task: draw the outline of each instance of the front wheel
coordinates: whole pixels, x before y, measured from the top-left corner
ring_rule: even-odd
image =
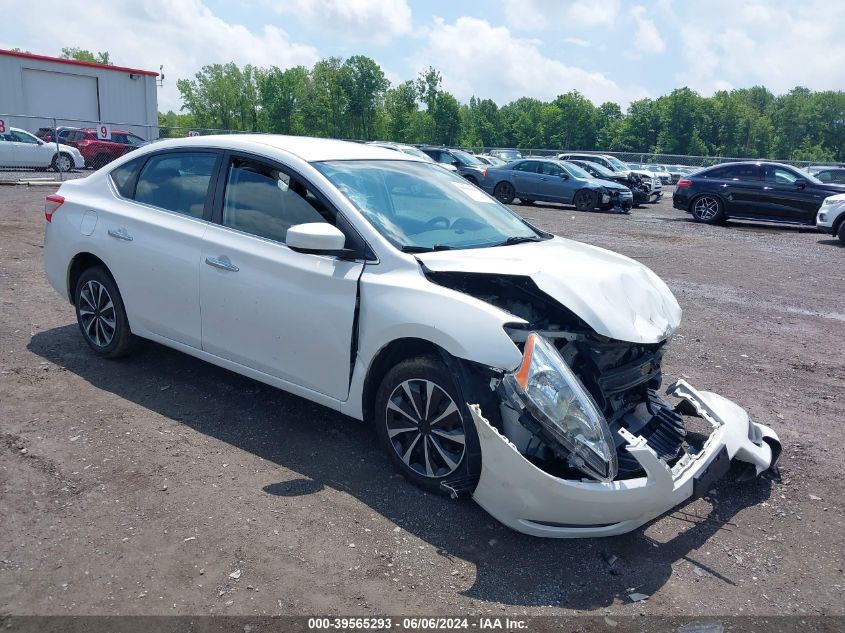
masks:
[[[718,198],[708,195],[704,195],[697,198],[692,202],[691,211],[693,217],[695,221],[711,224],[716,224],[720,222],[724,219],[724,212],[722,203]]]
[[[54,170],[62,173],[70,171],[74,166],[74,162],[71,156],[64,152],[54,155],[51,166]]]
[[[375,414],[378,435],[395,466],[408,480],[429,491],[441,493],[440,483],[457,475],[467,475],[468,445],[477,445],[478,441],[469,411],[458,395],[458,391],[446,366],[436,357],[420,357],[401,362],[390,370],[383,380],[376,395]]]
[[[595,191],[587,189],[582,189],[576,193],[573,202],[577,210],[582,212],[591,211],[597,207],[598,197]]]
[[[515,190],[512,184],[506,181],[505,181],[497,184],[494,190],[494,195],[498,200],[504,204],[511,204],[515,197]]]
[[[845,221],[841,221],[839,226],[837,234],[839,240],[844,244],[845,244]]]
[[[74,292],[74,302],[79,327],[87,344],[96,354],[108,358],[116,358],[129,352],[135,339],[130,329],[125,309],[121,296],[114,281],[105,268],[97,266],[85,270],[80,276]]]

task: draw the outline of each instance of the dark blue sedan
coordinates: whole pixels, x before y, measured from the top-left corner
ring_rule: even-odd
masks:
[[[510,204],[517,198],[528,204],[538,201],[555,202],[574,205],[579,211],[590,211],[596,209],[609,210],[615,207],[629,212],[633,202],[633,196],[630,189],[618,183],[596,179],[579,167],[570,163],[549,159],[525,159],[512,162],[500,167],[487,167],[479,186],[505,204]]]

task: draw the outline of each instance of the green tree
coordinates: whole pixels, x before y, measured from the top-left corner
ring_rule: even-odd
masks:
[[[105,64],[111,65],[110,54],[106,51],[95,53],[88,50],[75,47],[63,47],[61,57],[65,59],[69,59],[94,63]]]
[[[310,132],[305,120],[308,103],[310,80],[308,68],[299,66],[282,71],[275,66],[258,74],[258,85],[260,97],[262,127],[264,131],[286,134],[302,135]]]
[[[370,140],[374,138],[375,125],[379,117],[384,95],[389,85],[380,66],[371,58],[361,55],[356,55],[346,60],[341,68],[339,80],[346,97],[346,103],[345,112],[350,125],[349,133],[352,137]]]
[[[305,124],[309,134],[324,137],[344,138],[350,136],[344,114],[346,107],[347,98],[341,82],[343,60],[337,57],[331,57],[319,61],[315,64],[310,73],[310,83],[307,107],[305,111]]]
[[[413,133],[414,119],[419,115],[417,87],[414,81],[406,81],[389,90],[385,93],[384,102],[384,108],[386,119],[386,130],[387,138],[397,142],[416,142]]]

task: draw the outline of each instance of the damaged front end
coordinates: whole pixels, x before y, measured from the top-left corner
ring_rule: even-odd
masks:
[[[781,443],[771,429],[751,421],[743,409],[717,394],[697,391],[683,380],[672,385],[666,392],[682,400],[674,408],[658,392],[662,380],[660,365],[667,339],[654,343],[629,343],[597,334],[587,323],[552,299],[527,278],[428,271],[430,280],[471,294],[511,312],[523,321],[505,329],[523,353],[523,363],[512,372],[493,372],[488,382],[498,408],[485,404],[470,407],[481,448],[481,473],[472,497],[494,517],[515,530],[539,536],[566,537],[613,535],[632,530],[708,487],[725,472],[733,458],[753,465],[756,475],[776,465]],[[708,432],[697,432],[695,421]]]

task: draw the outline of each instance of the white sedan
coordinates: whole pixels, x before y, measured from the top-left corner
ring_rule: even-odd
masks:
[[[24,130],[10,126],[5,133],[0,133],[0,167],[6,168],[51,169],[61,172],[84,168],[85,162],[79,150],[71,146],[44,141]]]
[[[462,178],[421,159],[383,148],[323,139],[261,135],[227,135],[163,141],[135,151],[85,179],[66,182],[46,202],[45,270],[51,285],[74,305],[83,339],[95,354],[108,358],[128,354],[137,338],[149,339],[372,423],[391,461],[413,483],[451,496],[470,495],[496,519],[520,532],[551,537],[603,536],[628,532],[709,487],[737,459],[757,475],[775,466],[781,448],[776,434],[729,400],[679,381],[667,388],[681,403],[673,408],[659,393],[662,356],[682,314],[667,285],[645,266],[618,254],[544,233]],[[685,434],[685,418],[698,417],[711,427],[710,435]]]

